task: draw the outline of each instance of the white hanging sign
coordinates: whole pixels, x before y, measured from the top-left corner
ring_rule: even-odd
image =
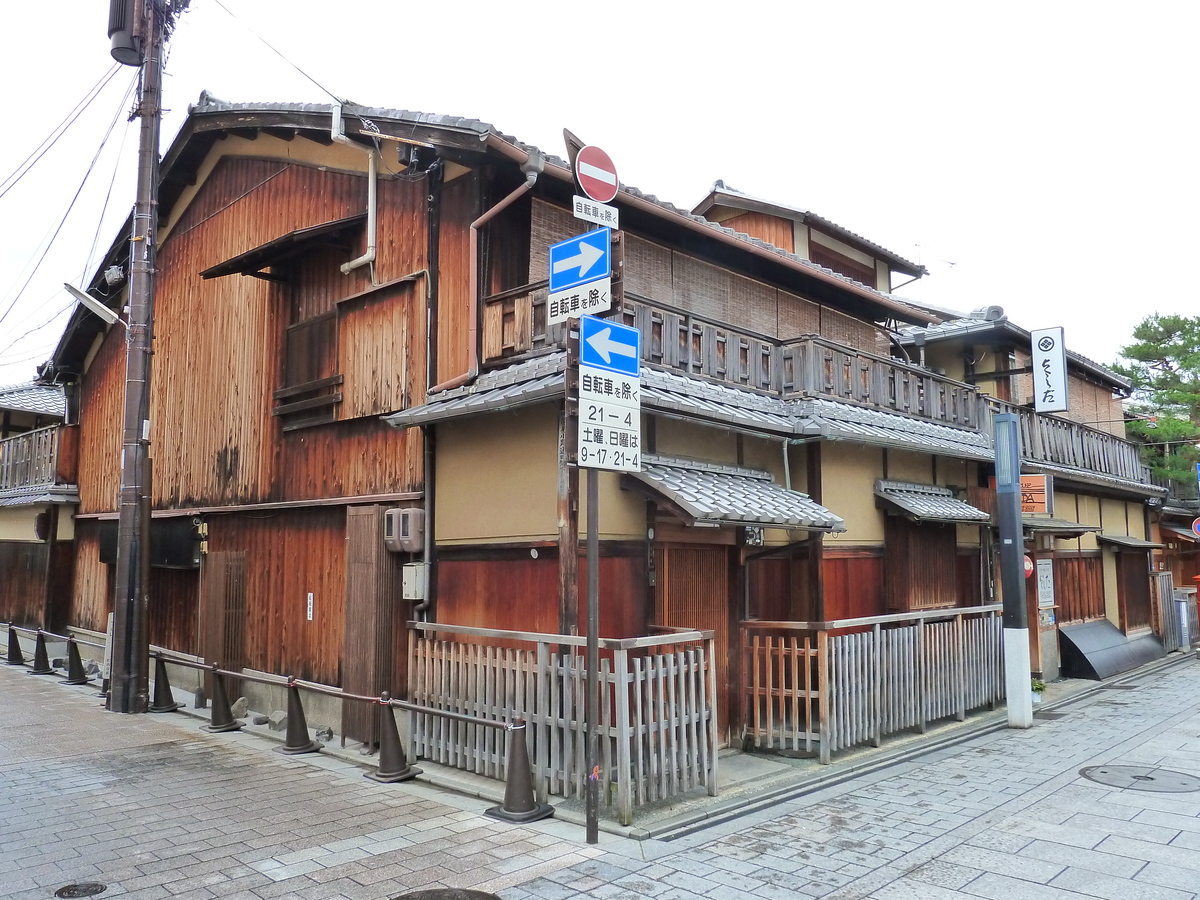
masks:
[[[1035,410],[1040,413],[1061,412],[1068,410],[1067,369],[1062,326],[1031,331],[1033,381]]]

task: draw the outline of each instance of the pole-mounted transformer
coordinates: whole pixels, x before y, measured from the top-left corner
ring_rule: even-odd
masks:
[[[141,19],[136,8],[141,5],[141,0],[110,0],[108,27],[108,35],[111,40],[111,56],[122,65],[139,66],[143,63],[143,47],[140,31],[136,23]]]

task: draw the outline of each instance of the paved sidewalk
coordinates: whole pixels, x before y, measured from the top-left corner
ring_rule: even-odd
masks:
[[[1030,730],[993,732],[669,841],[635,841],[603,833],[599,847],[588,847],[579,826],[553,820],[517,827],[484,818],[482,802],[420,784],[378,785],[361,777],[362,769],[328,755],[284,758],[253,734],[207,735],[185,716],[120,716],[103,711],[92,689],[66,687],[16,668],[0,667],[0,898],[42,899],[69,882],[98,881],[109,885],[104,896],[262,899],[284,897],[380,900],[428,887],[467,887],[497,893],[505,900],[568,900],[579,897],[731,900],[744,897],[931,898],[1195,900],[1200,889],[1200,792],[1170,794],[1108,788],[1079,777],[1080,767],[1098,764],[1152,765],[1200,777],[1200,665],[1193,659],[1122,682],[1132,689],[1101,689],[1059,707]]]

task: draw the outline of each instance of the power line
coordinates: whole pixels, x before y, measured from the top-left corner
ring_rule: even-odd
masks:
[[[116,112],[96,152],[67,208],[33,268],[17,293],[0,316],[0,324],[10,314],[44,261],[72,210],[112,133],[130,95],[136,83],[137,74],[123,96]]]
[[[128,136],[131,119],[128,119],[126,124],[115,159],[112,175],[97,223],[97,229],[90,249],[85,261],[83,271],[80,277],[82,281],[86,281],[101,234],[105,217],[115,181],[118,173],[125,144]]]
[[[290,66],[337,102],[342,103],[347,102],[331,91],[302,69],[240,19],[219,0],[212,1],[249,32],[253,36]]]
[[[87,108],[95,98],[115,76],[121,65],[114,63],[113,67],[88,92],[85,96],[64,119],[15,170],[0,183],[0,199],[19,182],[54,145]]]

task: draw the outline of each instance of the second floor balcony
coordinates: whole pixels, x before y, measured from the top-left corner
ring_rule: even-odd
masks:
[[[78,440],[78,428],[53,425],[16,435],[0,441],[0,500],[6,500],[10,503],[27,499],[31,502],[45,495],[46,499],[62,495],[62,499],[68,499],[67,495],[75,492]]]
[[[1162,493],[1150,480],[1149,471],[1140,458],[1137,445],[1097,429],[998,400],[975,387],[911,364],[813,334],[782,340],[705,319],[628,293],[619,320],[641,331],[643,363],[784,399],[822,398],[991,435],[993,413],[1016,412],[1021,420],[1022,460],[1065,476],[1075,475],[1082,480],[1145,488],[1145,493]],[[546,291],[542,285],[532,285],[484,300],[482,338],[484,368],[494,368],[566,346],[564,325],[546,326]]]

